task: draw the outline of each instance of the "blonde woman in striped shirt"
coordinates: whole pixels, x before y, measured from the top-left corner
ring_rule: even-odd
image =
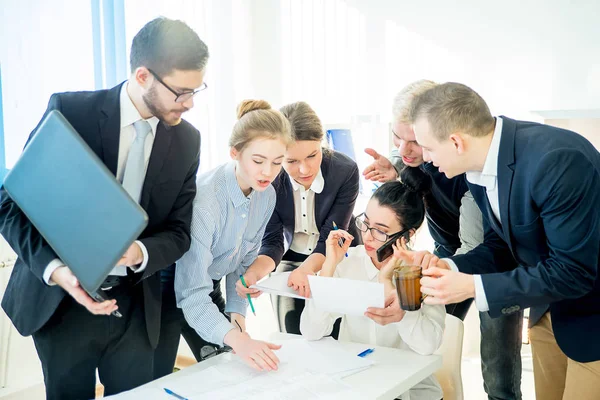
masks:
[[[279,349],[276,345],[252,339],[245,331],[245,315],[248,304],[246,299],[237,295],[235,288],[236,283],[249,267],[272,261],[257,255],[265,229],[275,206],[276,196],[271,183],[279,173],[287,145],[291,141],[289,121],[278,111],[272,109],[266,101],[244,101],[238,108],[238,121],[234,127],[230,142],[230,154],[233,161],[204,174],[198,176],[193,218],[191,226],[192,241],[190,250],[177,262],[175,277],[175,291],[178,307],[182,309],[186,321],[204,340],[220,345],[228,345],[249,365],[258,370],[275,370],[279,361],[272,350]],[[226,278],[226,301],[225,312],[229,318],[223,315],[210,297],[214,282]]]

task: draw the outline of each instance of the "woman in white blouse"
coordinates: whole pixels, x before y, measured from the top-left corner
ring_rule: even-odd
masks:
[[[391,278],[391,271],[401,256],[397,246],[393,254],[382,262],[378,262],[376,251],[394,235],[404,237],[403,232],[411,236],[422,223],[425,215],[422,193],[408,183],[404,184],[400,182],[388,182],[378,188],[368,203],[365,213],[357,217],[356,224],[362,235],[364,246],[348,248],[353,237],[343,230],[331,231],[326,242],[326,259],[320,272],[320,276],[345,278],[385,283],[386,295],[395,290]],[[324,312],[316,308],[314,302],[308,300],[301,316],[300,328],[302,335],[309,340],[317,340],[330,334],[336,319],[342,317],[339,335],[339,340],[411,350],[424,355],[432,354],[441,344],[444,329],[445,313],[444,306],[423,304],[418,311],[405,311],[399,322],[382,326],[366,316],[361,317]],[[438,400],[442,398],[442,391],[436,379],[431,375],[411,389],[409,397],[413,400]],[[340,238],[346,239],[342,248],[338,243]],[[398,238],[397,245],[402,244]]]

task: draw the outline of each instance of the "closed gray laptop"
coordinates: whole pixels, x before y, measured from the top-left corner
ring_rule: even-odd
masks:
[[[61,259],[73,272],[87,292],[93,295],[125,252],[147,225],[148,217],[144,210],[131,198],[112,174],[59,111],[54,110],[47,114],[15,165],[5,177],[4,188]]]

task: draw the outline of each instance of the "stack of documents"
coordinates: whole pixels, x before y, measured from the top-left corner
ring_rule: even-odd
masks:
[[[334,377],[324,374],[313,373],[290,365],[281,364],[278,371],[264,372],[255,371],[237,359],[227,363],[209,367],[190,374],[177,373],[164,385],[174,392],[188,400],[259,400],[272,399],[291,400],[360,399],[361,397],[354,393],[349,385]],[[176,398],[166,394],[162,387],[149,387],[122,393],[118,395],[107,397],[114,400],[155,399],[173,400]]]
[[[149,399],[174,399],[164,391],[163,386],[189,400],[201,400],[205,399],[216,400],[253,400],[280,399],[284,400],[361,399],[341,377],[369,368],[373,362],[343,349],[338,342],[330,338],[310,343],[304,339],[281,340],[282,349],[275,351],[281,362],[277,371],[259,372],[249,367],[236,357],[229,361],[189,373],[185,370],[163,379],[153,386],[136,389],[106,398],[118,400]]]

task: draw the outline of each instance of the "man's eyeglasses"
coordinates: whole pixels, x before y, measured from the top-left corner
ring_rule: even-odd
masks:
[[[400,237],[411,229],[406,229],[392,234],[388,234],[376,228],[371,227],[364,221],[365,215],[363,213],[355,218],[355,225],[361,232],[365,233],[369,231],[374,239],[383,242],[387,242],[391,238],[396,237]]]
[[[180,93],[177,92],[166,84],[156,73],[149,69],[147,70],[166,88],[176,96],[175,101],[177,103],[182,103],[188,100],[207,88],[207,84],[203,82],[201,86],[197,90]]]

